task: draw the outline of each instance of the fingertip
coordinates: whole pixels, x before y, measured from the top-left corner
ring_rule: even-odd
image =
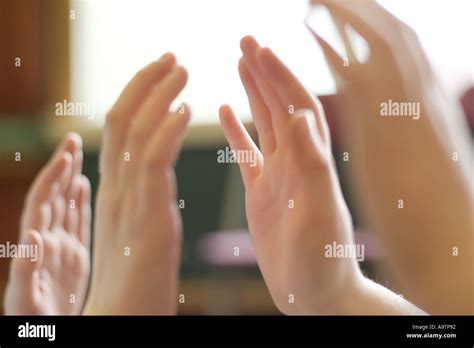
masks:
[[[160,62],[176,62],[176,56],[171,52],[166,52],[157,60]]]
[[[67,137],[73,141],[77,148],[82,148],[83,144],[82,137],[78,134],[80,133],[75,132],[71,132],[67,134]]]
[[[81,183],[81,187],[87,191],[88,192],[90,192],[91,188],[91,185],[89,180],[87,176],[83,174],[81,174],[80,177]]]
[[[71,185],[72,185],[72,191],[71,189],[72,195],[72,197],[77,197],[77,196],[82,185],[82,179],[81,175],[74,175]]]
[[[70,153],[71,153],[72,157],[73,166],[73,171],[76,175],[80,173],[82,169],[83,157],[83,142],[81,137],[78,133],[72,132],[67,135],[67,137],[72,143],[71,147],[65,150]]]
[[[240,44],[241,49],[244,53],[247,52],[248,52],[254,48],[260,47],[257,41],[254,37],[250,35],[246,35],[241,39]]]
[[[233,117],[233,111],[231,107],[227,104],[223,104],[225,105],[221,105],[219,109],[219,115],[221,123],[227,123],[227,119]]]
[[[245,68],[245,60],[243,56],[241,56],[238,61],[238,68],[239,70],[243,68]]]
[[[247,45],[254,39],[251,35],[245,35],[240,41],[240,47],[243,51]]]
[[[186,82],[188,78],[188,73],[185,67],[179,65],[174,69],[176,69],[175,72],[180,80],[184,80],[184,82]]]
[[[82,149],[82,144],[83,144],[81,136],[77,133],[75,132],[71,132],[67,134],[66,135],[63,141],[63,145],[61,146],[59,151],[62,152],[68,152],[72,154],[81,149]]]
[[[224,104],[220,106],[219,111],[220,114],[230,112],[228,111],[232,108],[227,104]]]
[[[261,58],[266,59],[270,58],[275,55],[274,54],[272,50],[268,47],[263,47],[258,50],[257,55]]]
[[[223,124],[224,122],[225,105],[221,105],[219,108],[218,112],[220,123]]]

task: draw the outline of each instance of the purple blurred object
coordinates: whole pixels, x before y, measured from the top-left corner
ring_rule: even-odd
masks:
[[[222,266],[254,266],[257,264],[250,236],[247,230],[230,230],[226,231],[207,233],[198,244],[199,255],[207,264]],[[375,238],[371,233],[359,229],[355,231],[355,243],[365,245],[365,258],[369,260],[376,260],[382,258],[382,253]],[[238,248],[238,255],[236,255],[237,248]]]
[[[230,231],[216,232],[206,234],[199,243],[198,247],[201,258],[209,264],[228,266],[239,266],[246,265],[251,266],[257,264],[254,253],[253,248],[248,230],[228,230]],[[235,247],[238,247],[238,257],[236,253]]]

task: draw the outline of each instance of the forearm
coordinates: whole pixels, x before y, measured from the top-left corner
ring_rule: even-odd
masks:
[[[374,214],[371,214],[373,227],[386,251],[388,260],[405,296],[424,308],[434,313],[447,314],[472,312],[472,266],[473,244],[472,189],[469,185],[462,161],[470,161],[465,151],[459,151],[459,161],[453,161],[453,155],[457,147],[436,135],[434,125],[420,124],[420,128],[412,137],[411,150],[399,156],[381,172],[385,189],[379,188],[373,196]]]

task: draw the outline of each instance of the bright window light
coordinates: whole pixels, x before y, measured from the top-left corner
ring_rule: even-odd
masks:
[[[76,10],[76,19],[72,23],[72,64],[73,98],[95,102],[96,114],[103,116],[116,99],[123,88],[136,71],[169,50],[175,53],[179,62],[187,68],[189,73],[189,82],[178,102],[187,101],[193,110],[193,123],[218,123],[218,108],[223,103],[229,103],[243,120],[249,119],[250,115],[246,96],[238,75],[237,62],[241,55],[239,41],[246,34],[253,34],[261,44],[272,48],[309,87],[320,94],[334,92],[334,84],[320,51],[304,25],[304,20],[309,7],[307,0],[159,0],[152,1],[139,0],[102,0],[98,1],[72,1],[71,8]]]
[[[304,25],[304,21],[309,8],[309,0],[100,0],[96,1],[71,0],[71,9],[76,11],[75,19],[71,20],[72,98],[76,101],[94,102],[97,117],[101,121],[128,81],[140,68],[168,51],[174,52],[178,57],[178,61],[188,69],[190,78],[187,86],[176,105],[184,100],[192,106],[194,123],[218,123],[217,110],[222,103],[229,103],[243,121],[250,118],[247,100],[237,72],[237,63],[240,56],[239,42],[241,37],[247,34],[253,34],[262,45],[271,47],[296,74],[310,90],[318,94],[329,94],[335,91],[334,83],[321,52]],[[417,30],[435,67],[452,83],[459,84],[467,79],[472,81],[473,46],[468,44],[473,30],[468,30],[473,12],[470,0],[442,1],[414,0],[410,1],[386,0],[381,3],[410,24]]]

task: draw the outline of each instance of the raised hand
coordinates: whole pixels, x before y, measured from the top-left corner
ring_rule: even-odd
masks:
[[[190,115],[189,109],[184,105],[174,112],[169,111],[170,105],[184,87],[187,80],[186,70],[177,64],[173,54],[166,54],[141,70],[128,84],[108,114],[105,126],[100,166],[101,176],[97,202],[95,225],[92,282],[85,314],[172,314],[176,312],[178,277],[182,232],[180,212],[177,206],[174,166]]]
[[[91,210],[90,203],[90,185],[88,179],[81,174],[82,166],[82,139],[76,134],[69,134],[48,163],[37,177],[28,192],[21,221],[20,241],[31,250],[31,258],[16,258],[12,260],[4,302],[6,314],[23,315],[65,315],[81,313],[87,288],[90,267],[89,260],[89,247]]]
[[[246,191],[246,210],[249,227],[258,263],[266,283],[276,304],[281,311],[288,314],[381,314],[422,313],[407,301],[399,301],[395,294],[363,277],[354,256],[332,257],[328,250],[336,244],[343,247],[353,247],[353,239],[351,219],[341,192],[331,153],[329,134],[323,111],[319,104],[274,54],[267,48],[261,48],[253,37],[246,37],[241,42],[243,56],[239,64],[239,72],[249,100],[262,151],[257,148],[243,126],[228,106],[223,106],[219,112],[226,137],[234,151],[255,151],[258,163],[239,163]]]
[[[226,106],[221,108],[220,115],[225,134],[233,150],[243,149],[257,153],[257,165],[253,167],[241,162],[240,166],[246,190],[246,207],[248,223],[258,262],[273,299],[280,310],[285,313],[323,312],[349,288],[353,287],[359,272],[355,259],[329,259],[324,256],[325,245],[334,243],[353,244],[351,219],[342,196],[331,156],[329,135],[323,112],[320,106],[268,48],[260,48],[254,38],[246,37],[241,42],[243,57],[239,63],[239,72],[248,96],[252,113],[259,136],[262,152],[256,146],[230,108]],[[295,114],[289,115],[288,108],[296,110]]]
[[[404,295],[429,312],[449,314],[458,313],[470,313],[474,312],[472,273],[473,236],[472,199],[473,195],[470,148],[459,105],[446,97],[431,68],[415,32],[374,1],[316,1],[312,3],[325,5],[336,20],[345,25],[349,25],[367,41],[371,53],[367,62],[359,62],[349,56],[349,64],[318,34],[314,33],[340,86],[340,109],[342,117],[339,127],[344,146],[350,157],[351,178],[361,206],[365,208],[366,218],[372,230],[377,233],[386,252],[392,275]],[[347,47],[348,55],[352,47]]]

